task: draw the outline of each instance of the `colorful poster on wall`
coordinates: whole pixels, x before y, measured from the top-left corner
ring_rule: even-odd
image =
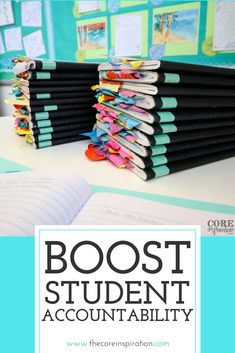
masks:
[[[166,45],[165,56],[193,55],[197,55],[198,51],[199,22],[200,17],[200,2],[195,3],[189,3],[158,8],[154,10],[153,19],[153,45],[164,44]]]
[[[102,18],[98,18],[81,21],[77,21],[77,31],[78,51],[77,56],[79,56],[79,53],[84,55],[86,59],[99,58],[104,58],[107,54],[107,23],[106,16]]]

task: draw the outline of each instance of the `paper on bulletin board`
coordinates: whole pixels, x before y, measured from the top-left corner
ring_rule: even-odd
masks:
[[[112,27],[111,36],[111,47],[114,48],[114,56],[137,56],[148,57],[148,21],[149,23],[148,15],[148,11],[144,10],[145,11],[138,11],[127,14],[111,16],[111,29]]]
[[[235,2],[227,1],[218,1],[216,7],[215,19],[214,28],[214,33],[213,48],[215,51],[219,51],[234,50],[235,48]]]
[[[21,12],[22,22],[22,26],[39,27],[43,26],[42,25],[42,5],[41,1],[25,1],[21,3]]]
[[[115,28],[115,56],[119,57],[126,56],[137,56],[141,55],[142,35],[142,16],[138,14],[132,14],[128,15],[121,15],[116,17]]]
[[[0,32],[0,54],[4,54],[5,53],[5,49],[2,37],[2,36]]]
[[[14,19],[12,7],[11,1],[0,0],[0,26],[2,26],[14,24]]]
[[[10,52],[13,51],[22,50],[22,36],[21,27],[13,27],[15,28],[11,28],[4,30],[5,43],[6,47],[6,51]]]
[[[89,1],[79,0],[78,3],[78,8],[80,13],[84,13],[88,12],[97,11],[101,9],[101,2],[100,0],[96,1],[93,0]]]
[[[107,57],[107,17],[100,17],[92,19],[84,20],[79,20],[77,23],[77,30],[78,52],[78,56],[80,52],[84,52],[86,59],[94,59],[103,58]]]
[[[31,33],[28,35],[23,37],[24,48],[27,56],[30,58],[32,58],[40,56],[46,54],[46,51],[43,38],[42,31],[40,30],[38,30]]]
[[[187,3],[156,8],[153,14],[153,45],[162,44],[166,44],[164,56],[197,55],[198,53],[200,13],[200,2]]]

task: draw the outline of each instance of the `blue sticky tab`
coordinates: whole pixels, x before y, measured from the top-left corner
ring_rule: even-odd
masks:
[[[119,118],[120,122],[121,122],[127,126],[128,126],[129,129],[131,129],[139,125],[140,123],[140,122],[124,114],[119,114]]]

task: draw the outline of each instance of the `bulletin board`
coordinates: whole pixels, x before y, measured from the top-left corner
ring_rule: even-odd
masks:
[[[29,54],[27,55],[37,56],[41,58],[46,58],[50,57],[52,53],[49,46],[49,35],[52,30],[50,23],[48,26],[49,21],[47,1],[4,1],[0,0],[0,10],[5,11],[4,16],[0,17],[0,79],[10,79],[12,76],[12,71],[9,67],[11,58],[15,56],[24,55]]]
[[[175,0],[103,0],[99,1],[70,0],[66,1],[33,1],[41,4],[41,27],[23,25],[22,3],[28,3],[32,1],[22,1],[12,2],[14,17],[14,24],[0,26],[0,34],[6,52],[0,55],[0,79],[11,77],[4,67],[8,59],[15,55],[25,55],[24,37],[34,32],[41,31],[45,53],[35,57],[71,61],[104,62],[117,55],[147,59],[160,59],[202,64],[235,67],[235,1],[225,0],[180,1]],[[7,51],[4,34],[5,29],[20,27],[22,36],[22,50]],[[215,34],[217,47],[216,52],[213,47]]]

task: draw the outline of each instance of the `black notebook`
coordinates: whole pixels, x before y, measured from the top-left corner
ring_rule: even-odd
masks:
[[[143,63],[136,69],[141,70],[155,70],[159,72],[176,73],[202,74],[203,75],[218,75],[222,76],[235,77],[235,70],[231,68],[228,68],[211,66],[192,64],[177,62],[158,60],[149,60],[141,62]],[[105,70],[132,69],[133,71],[133,66],[129,63],[135,60],[130,60],[130,62],[123,62],[114,65],[111,63],[103,63],[98,66],[99,71]]]
[[[184,86],[176,85],[178,86],[166,85],[160,85],[156,86],[147,84],[129,83],[121,83],[121,90],[126,90],[150,95],[154,96],[157,95],[174,97],[175,96],[196,96],[201,97],[205,96],[214,97],[235,97],[235,85],[233,88],[212,86],[208,87],[196,86]]]
[[[200,166],[210,163],[219,161],[228,158],[235,157],[235,148],[230,150],[213,153],[207,154],[205,155],[178,161],[155,167],[142,169],[138,167],[133,163],[130,162],[132,165],[131,171],[144,180],[148,180],[161,177],[169,174],[181,171]]]
[[[93,91],[83,92],[78,92],[74,91],[72,92],[46,93],[34,93],[30,94],[24,93],[22,94],[29,100],[34,101],[36,100],[41,101],[45,99],[52,99],[50,100],[57,99],[61,99],[63,102],[63,99],[72,98],[92,97],[94,96],[92,92]]]
[[[66,123],[59,125],[53,125],[46,127],[31,127],[30,125],[30,134],[35,136],[37,135],[41,135],[51,133],[63,132],[67,132],[70,134],[71,131],[77,131],[86,130],[86,132],[92,130],[93,127],[95,122],[94,120],[82,121],[77,120],[76,122],[70,123]]]
[[[56,87],[65,90],[69,91],[70,87],[66,88],[68,86],[74,86],[83,87],[81,86],[89,87],[95,84],[96,84],[96,80],[92,79],[83,79],[79,80],[73,80],[71,85],[71,80],[31,80],[17,80],[17,84],[20,86],[25,86],[30,88],[36,88],[43,87],[44,89],[47,87]]]
[[[101,80],[107,80],[119,82],[132,82],[136,84],[139,83],[158,85],[159,84],[182,85],[190,85],[194,86],[197,85],[218,87],[223,86],[231,87],[235,87],[235,77],[222,76],[210,75],[203,75],[191,73],[190,74],[180,73],[172,73],[149,71],[139,71],[131,70],[132,74],[125,75],[125,70],[115,70],[115,69],[111,71],[115,74],[114,75],[110,75],[108,70],[100,71],[99,78]],[[131,78],[127,77],[129,76],[134,76]]]
[[[132,153],[128,150],[125,151],[130,154],[132,158],[130,160],[137,166],[142,169],[150,167],[153,167],[170,163],[178,161],[192,158],[205,155],[207,154],[220,152],[228,150],[235,149],[235,140],[226,143],[215,144],[207,146],[196,148],[167,153],[150,157],[144,158]]]
[[[20,72],[24,72],[26,71],[33,70],[40,71],[38,70],[49,71],[71,71],[69,70],[76,71],[93,71],[97,72],[98,64],[92,63],[80,63],[74,62],[60,61],[48,60],[44,59],[40,60],[41,59],[32,60],[28,59],[21,62],[15,63],[14,68],[14,73],[16,74]]]
[[[187,131],[175,132],[168,134],[158,134],[150,136],[139,131],[135,129],[132,130],[136,138],[136,142],[141,145],[147,147],[158,145],[162,145],[181,142],[185,141],[189,141],[218,136],[229,135],[235,134],[235,126],[228,126],[230,127],[225,127],[206,129],[200,129],[191,131]],[[126,132],[120,132],[117,134],[115,134],[115,139],[121,143],[122,143],[122,139],[129,142],[126,136]],[[97,121],[97,128],[102,130],[111,136],[110,132],[105,125]]]
[[[137,111],[132,109],[132,106],[128,106],[124,108],[117,105],[110,104],[109,102],[104,102],[97,107],[99,111],[103,108],[107,109],[117,114],[123,114],[132,117],[141,121],[146,122],[150,124],[161,123],[165,123],[179,121],[203,120],[208,119],[214,119],[235,118],[235,108],[220,108],[212,109],[214,108],[198,109],[186,109],[164,110],[153,110],[147,111],[143,110]]]
[[[60,71],[62,72],[52,71],[29,71],[27,79],[30,80],[82,80],[93,79],[95,83],[98,79],[98,73],[95,71],[88,72],[80,71],[70,71],[66,72]]]
[[[95,113],[93,108],[91,107],[90,107],[73,106],[73,109],[68,109],[59,111],[55,110],[56,111],[36,112],[31,112],[30,116],[29,117],[31,121],[35,122],[49,120],[54,121],[69,118],[81,116],[89,116],[91,115],[95,117]]]
[[[31,121],[33,120],[29,119],[29,124],[30,128],[44,128],[48,127],[65,126],[69,124],[84,123],[93,122],[94,125],[95,121],[95,114],[85,115],[79,115],[79,113],[77,113],[77,115],[73,117],[68,117],[56,119],[46,119],[35,121]]]

